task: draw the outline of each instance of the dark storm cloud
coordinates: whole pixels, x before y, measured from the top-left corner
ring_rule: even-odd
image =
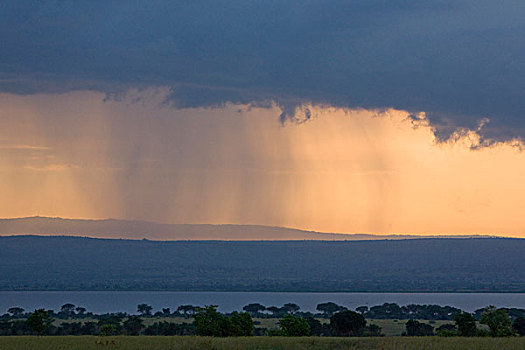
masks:
[[[0,88],[4,91],[19,93],[56,92],[87,88],[115,92],[134,86],[171,85],[173,102],[180,107],[217,105],[226,102],[265,104],[275,100],[283,109],[283,118],[291,117],[294,107],[304,102],[345,107],[383,108],[392,107],[416,112],[425,111],[438,132],[445,135],[458,127],[476,128],[482,118],[491,119],[482,129],[485,136],[500,139],[525,136],[525,122],[523,115],[525,104],[525,1],[414,1],[408,0],[320,1],[129,1],[3,1],[0,7],[1,50],[0,55]]]

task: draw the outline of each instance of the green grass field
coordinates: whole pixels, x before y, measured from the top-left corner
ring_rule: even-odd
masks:
[[[47,337],[22,336],[18,337],[0,337],[0,350],[84,350],[111,349],[144,350],[239,350],[243,349],[254,350],[273,350],[288,349],[292,350],[371,349],[392,350],[396,349],[411,350],[429,349],[434,350],[477,349],[520,350],[525,349],[525,337],[503,338],[456,338],[422,337],[360,338],[329,338],[307,337],[300,338],[268,337],[213,338],[205,337],[152,337],[142,336],[134,337],[128,336],[106,337],[87,336]]]

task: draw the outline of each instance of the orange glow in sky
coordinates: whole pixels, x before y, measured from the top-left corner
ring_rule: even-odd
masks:
[[[312,111],[312,120],[299,124],[279,124],[280,108],[252,108],[242,105],[228,105],[216,108],[176,109],[163,103],[167,90],[159,88],[142,91],[130,91],[119,100],[105,100],[102,93],[85,91],[54,95],[0,95],[0,211],[2,218],[38,215],[77,218],[112,218],[140,219],[173,223],[229,223],[275,225],[330,232],[361,233],[464,234],[488,234],[525,237],[525,155],[515,141],[478,148],[479,140],[475,131],[459,132],[455,142],[438,143],[423,114],[416,123],[405,111],[347,110],[315,106],[304,106]]]

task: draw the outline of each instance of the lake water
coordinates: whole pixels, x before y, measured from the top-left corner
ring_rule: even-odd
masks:
[[[347,307],[351,309],[364,305],[369,306],[379,305],[387,302],[401,305],[414,304],[433,304],[454,306],[466,311],[470,311],[490,305],[501,307],[510,307],[525,308],[525,293],[289,293],[249,292],[158,292],[148,291],[144,292],[132,291],[83,291],[79,292],[61,291],[52,292],[44,291],[37,291],[17,292],[0,292],[0,314],[4,313],[9,307],[19,306],[29,311],[39,308],[59,310],[61,305],[69,303],[85,307],[90,311],[97,313],[124,311],[130,313],[135,313],[137,304],[146,303],[153,306],[155,312],[164,307],[169,307],[174,311],[179,305],[188,304],[202,306],[211,304],[219,305],[219,310],[225,312],[241,310],[244,305],[257,302],[267,306],[280,306],[290,302],[298,304],[303,311],[310,311],[314,312],[317,304],[330,301]]]

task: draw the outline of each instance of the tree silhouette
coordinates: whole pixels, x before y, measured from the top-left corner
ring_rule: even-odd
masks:
[[[357,313],[349,310],[346,310],[336,313],[330,317],[330,324],[332,328],[334,335],[339,336],[360,336],[362,335],[366,325],[366,321],[363,315]]]
[[[282,308],[286,313],[295,313],[300,310],[300,308],[297,304],[291,303],[286,303],[288,304],[284,304]]]
[[[243,310],[249,313],[253,316],[254,316],[260,313],[261,312],[266,310],[266,307],[263,305],[259,303],[251,303],[253,304],[249,304],[243,307]]]
[[[515,319],[513,323],[513,328],[516,333],[522,336],[525,336],[525,317],[519,317]]]
[[[177,308],[177,312],[182,313],[185,315],[183,316],[187,316],[195,314],[195,313],[198,308],[198,307],[191,305],[181,305]]]
[[[335,313],[341,311],[346,310],[346,307],[344,307],[332,302],[327,302],[325,303],[321,303],[317,305],[316,310],[320,311],[325,315],[323,316],[329,317],[333,315]]]
[[[416,320],[410,320],[405,323],[406,329],[406,335],[411,336],[430,336],[434,335],[434,330],[432,326],[428,324],[420,322]]]
[[[294,337],[295,336],[310,336],[310,326],[307,320],[303,318],[297,317],[290,314],[286,314],[284,318],[279,321],[279,326],[281,330],[281,334],[284,336]]]
[[[225,337],[230,336],[252,336],[254,324],[250,314],[244,313],[233,312],[229,318],[219,313],[216,305],[210,305],[198,311],[194,318],[194,323],[196,334],[203,336]]]
[[[27,321],[27,325],[32,331],[37,333],[38,335],[42,335],[47,328],[52,324],[53,320],[50,316],[50,312],[43,309],[37,309],[28,317]]]
[[[60,313],[62,316],[69,317],[73,315],[74,315],[75,305],[71,303],[67,303],[63,305],[62,304]]]
[[[86,308],[82,307],[76,307],[75,310],[77,311],[78,315],[85,315],[83,314],[87,311]]]
[[[509,336],[513,334],[512,325],[510,319],[507,313],[503,309],[498,309],[493,306],[489,306],[483,313],[481,317],[480,323],[484,324],[488,326],[490,330],[490,335],[494,337],[505,336]]]
[[[194,322],[196,334],[202,336],[225,337],[229,335],[231,321],[219,313],[216,305],[209,305],[204,308],[197,313],[194,318]]]
[[[126,331],[127,335],[139,335],[140,331],[144,328],[143,321],[139,316],[130,316],[125,322],[124,320],[123,326]]]
[[[369,310],[368,306],[361,306],[356,308],[356,311],[363,315]]]
[[[456,314],[454,318],[456,324],[458,329],[459,336],[467,337],[471,337],[476,335],[476,321],[472,314],[465,312],[461,312]]]
[[[150,305],[143,303],[144,304],[140,304],[137,306],[137,310],[141,315],[146,316],[151,316],[152,309],[153,309]]]
[[[15,317],[19,316],[23,314],[25,310],[23,308],[19,307],[12,307],[7,310],[8,314],[9,313],[13,316]]]

